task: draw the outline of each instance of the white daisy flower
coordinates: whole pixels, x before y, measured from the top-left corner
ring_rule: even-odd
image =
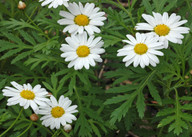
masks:
[[[63,19],[58,20],[58,23],[61,25],[68,25],[64,28],[63,32],[67,32],[75,34],[77,33],[82,34],[85,29],[87,31],[89,35],[93,35],[95,33],[93,32],[99,33],[101,32],[99,28],[96,26],[102,26],[104,25],[103,21],[107,18],[102,16],[105,15],[105,12],[97,12],[101,9],[97,7],[95,9],[95,4],[91,3],[85,3],[87,4],[83,7],[82,3],[80,1],[78,6],[75,2],[73,3],[69,3],[69,7],[66,8],[70,11],[68,12],[64,11],[60,11],[60,15],[65,18]]]
[[[125,65],[127,68],[132,62],[133,64],[133,66],[136,67],[140,64],[140,65],[143,69],[144,67],[149,65],[150,64],[155,67],[159,62],[159,60],[156,56],[156,55],[163,56],[164,54],[160,51],[157,50],[162,49],[163,49],[163,42],[159,42],[158,39],[158,37],[154,37],[153,35],[148,35],[144,34],[136,33],[136,38],[135,38],[129,34],[125,36],[129,39],[127,40],[123,40],[123,42],[129,43],[121,49],[118,50],[118,52],[117,56],[126,56],[123,58],[123,62],[126,62]]]
[[[45,115],[39,119],[42,120],[42,125],[46,126],[46,127],[50,126],[51,129],[55,129],[53,128],[59,129],[61,123],[64,127],[67,123],[72,123],[72,120],[76,120],[77,118],[71,113],[75,113],[79,111],[77,109],[76,111],[77,105],[74,105],[70,106],[72,102],[68,97],[64,98],[63,94],[62,96],[60,96],[58,103],[54,96],[51,96],[50,98],[50,102],[48,102],[48,106],[46,107],[42,107],[40,106],[39,114]]]
[[[181,16],[178,16],[174,13],[172,13],[170,17],[169,17],[167,12],[164,12],[162,16],[160,13],[157,13],[153,12],[153,16],[144,14],[142,14],[142,17],[148,22],[146,23],[138,23],[135,28],[137,29],[135,30],[145,30],[152,31],[151,34],[152,34],[159,37],[159,41],[165,42],[164,43],[164,47],[167,48],[168,48],[168,41],[170,41],[174,43],[182,44],[182,40],[184,37],[182,34],[190,33],[189,32],[190,29],[187,27],[179,27],[182,25],[186,23],[188,21],[186,20],[181,20],[180,22]]]
[[[62,44],[60,50],[64,52],[64,53],[61,54],[61,57],[65,58],[66,63],[67,62],[70,61],[69,65],[68,63],[68,68],[74,67],[75,70],[82,69],[84,65],[85,69],[89,69],[89,65],[94,66],[97,64],[94,62],[102,62],[102,60],[99,54],[101,54],[105,52],[105,51],[102,47],[104,43],[105,42],[101,41],[101,37],[94,38],[94,36],[93,35],[88,38],[86,32],[85,32],[82,34],[73,35],[70,37],[68,37],[65,39],[68,44]]]
[[[19,104],[19,105],[24,107],[24,109],[27,109],[30,105],[34,112],[38,112],[38,105],[44,106],[48,105],[45,102],[50,100],[46,98],[46,97],[48,93],[44,88],[41,88],[41,85],[36,85],[33,89],[32,87],[29,83],[27,84],[23,84],[23,86],[19,84],[14,81],[10,83],[14,86],[14,88],[6,86],[2,91],[4,96],[10,97],[12,97],[8,99],[8,101],[7,105],[9,106]]]
[[[68,1],[70,0],[39,0],[39,2],[45,1],[40,5],[44,6],[49,4],[48,8],[52,8],[50,7],[57,8],[59,6],[64,5],[66,7],[70,6],[68,5]]]

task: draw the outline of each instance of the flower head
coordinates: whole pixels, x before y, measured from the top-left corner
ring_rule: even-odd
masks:
[[[17,104],[24,107],[24,109],[27,109],[30,105],[34,111],[34,112],[38,112],[38,105],[45,106],[46,106],[46,101],[50,101],[46,97],[48,93],[46,90],[39,85],[36,85],[33,89],[32,87],[29,83],[27,84],[23,84],[23,86],[19,84],[14,81],[10,83],[14,86],[14,88],[6,86],[2,91],[4,96],[10,97],[12,97],[8,99],[8,101],[7,105],[9,106]]]
[[[63,94],[62,96],[60,96],[58,103],[54,96],[51,96],[50,98],[50,102],[48,102],[48,106],[46,107],[42,107],[40,106],[39,114],[45,115],[39,119],[42,120],[42,125],[45,125],[46,127],[50,126],[51,129],[55,129],[53,128],[59,129],[61,124],[62,125],[64,126],[68,123],[72,123],[72,120],[76,120],[76,117],[72,114],[78,112],[78,110],[76,110],[77,106],[78,105],[74,105],[70,106],[72,102],[68,97],[64,98]]]
[[[58,20],[58,23],[61,25],[68,25],[64,28],[63,32],[67,32],[75,34],[77,33],[82,34],[84,30],[88,32],[89,35],[91,35],[95,33],[93,32],[100,33],[100,29],[96,26],[102,26],[104,25],[103,21],[107,18],[102,16],[106,13],[102,12],[99,12],[100,8],[96,7],[95,9],[95,4],[91,3],[85,3],[87,4],[83,7],[82,3],[80,1],[78,6],[74,1],[74,3],[70,3],[68,8],[69,12],[64,11],[60,11],[60,15],[65,18],[63,19]]]
[[[185,37],[181,34],[183,34],[189,33],[189,28],[185,27],[179,27],[182,25],[186,23],[188,21],[186,20],[181,20],[180,22],[181,16],[179,16],[174,13],[171,14],[169,18],[167,11],[166,13],[165,11],[162,16],[160,13],[157,13],[153,12],[153,16],[144,14],[142,14],[142,17],[148,22],[146,23],[138,23],[136,26],[136,30],[145,30],[152,31],[151,34],[152,34],[159,37],[159,41],[165,42],[164,43],[164,47],[167,48],[168,48],[168,41],[170,41],[174,43],[182,44],[182,39]]]
[[[62,52],[61,57],[65,58],[65,61],[70,61],[70,63],[68,65],[69,69],[70,68],[74,66],[75,71],[76,70],[84,68],[83,67],[83,66],[87,69],[89,69],[89,65],[94,66],[97,64],[94,62],[102,62],[102,60],[99,54],[101,54],[105,52],[105,50],[101,48],[105,42],[101,41],[101,37],[94,38],[94,36],[90,36],[88,39],[85,31],[83,34],[72,35],[71,37],[68,37],[65,39],[68,44],[62,44],[60,50],[65,53],[63,53]]]
[[[26,4],[24,2],[20,1],[19,1],[18,5],[18,9],[23,10],[26,8]]]
[[[140,65],[143,69],[144,67],[149,65],[150,64],[155,67],[158,62],[159,64],[159,60],[156,56],[156,55],[163,56],[163,54],[161,51],[157,51],[160,49],[164,49],[163,44],[162,42],[158,42],[158,37],[154,37],[153,35],[148,35],[144,34],[136,33],[136,38],[128,34],[127,36],[128,40],[124,40],[122,41],[127,43],[127,45],[121,49],[118,50],[118,52],[117,56],[126,56],[123,58],[123,62],[127,62],[125,64],[126,67],[133,63],[134,67],[137,67],[140,63]]]
[[[70,0],[39,0],[39,2],[45,1],[40,5],[44,6],[49,4],[48,8],[52,8],[50,7],[57,8],[59,6],[64,5],[66,7],[70,6],[68,5],[68,1]]]

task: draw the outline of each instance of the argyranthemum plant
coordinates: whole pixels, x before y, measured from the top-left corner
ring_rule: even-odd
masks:
[[[45,115],[39,119],[42,120],[42,125],[45,125],[46,127],[50,126],[51,129],[55,129],[53,128],[59,129],[61,124],[62,125],[64,126],[68,123],[72,123],[72,120],[76,120],[77,118],[72,114],[78,112],[78,110],[76,110],[77,106],[78,105],[74,105],[70,106],[72,102],[68,97],[64,98],[63,94],[62,96],[60,96],[58,103],[56,99],[54,96],[51,96],[50,98],[50,102],[48,102],[48,106],[46,107],[41,107],[40,105],[40,109],[39,114]]]
[[[101,37],[99,37],[95,38],[93,35],[89,37],[88,38],[86,32],[85,32],[82,34],[73,35],[70,37],[68,37],[65,39],[68,44],[62,44],[60,50],[65,53],[63,53],[62,52],[61,57],[65,58],[65,61],[70,61],[70,63],[68,65],[69,69],[70,68],[74,66],[75,71],[76,70],[81,69],[84,67],[87,69],[89,69],[90,65],[93,66],[97,65],[96,64],[96,62],[102,62],[102,60],[100,56],[100,54],[104,53],[105,51],[102,47],[104,43],[101,39]]]
[[[106,20],[106,17],[102,16],[105,15],[105,12],[99,12],[100,8],[96,7],[95,9],[95,4],[93,3],[85,3],[87,4],[83,7],[82,3],[80,1],[78,6],[74,1],[74,3],[70,3],[68,8],[69,12],[64,11],[60,11],[60,15],[65,18],[63,19],[58,20],[58,23],[61,25],[68,25],[64,28],[63,32],[67,32],[75,34],[77,33],[81,34],[85,31],[84,30],[88,32],[89,35],[91,35],[95,33],[93,32],[100,33],[100,28],[99,30],[98,26],[102,26],[104,25],[103,21]]]
[[[165,11],[162,16],[160,13],[157,13],[153,12],[153,16],[144,14],[142,14],[142,17],[148,22],[146,23],[138,23],[135,28],[137,29],[135,30],[145,30],[152,31],[151,34],[158,36],[160,41],[164,42],[164,47],[167,48],[168,48],[168,41],[170,41],[174,43],[182,44],[182,39],[185,37],[181,34],[183,34],[189,33],[189,28],[185,27],[179,27],[182,25],[186,23],[187,21],[188,20],[184,20],[180,21],[181,17],[182,16],[179,16],[174,13],[171,14],[169,18],[167,11],[166,13]]]
[[[159,62],[159,59],[155,56],[157,55],[161,56],[165,55],[160,51],[157,50],[162,49],[164,49],[163,44],[162,42],[158,42],[158,37],[154,37],[153,35],[148,35],[144,34],[136,33],[136,38],[128,34],[127,36],[128,40],[124,40],[122,41],[127,43],[127,45],[121,49],[118,50],[118,52],[117,56],[126,56],[123,58],[123,62],[126,62],[125,65],[127,68],[132,62],[133,64],[133,66],[136,67],[139,65],[143,68],[146,66],[148,66],[150,64],[155,67]]]
[[[19,104],[19,105],[24,107],[24,109],[27,109],[30,105],[34,112],[38,112],[38,105],[45,106],[46,106],[46,103],[44,103],[50,100],[47,97],[48,93],[45,88],[41,88],[41,85],[36,85],[33,89],[32,87],[29,83],[27,84],[23,84],[23,86],[19,84],[14,81],[10,83],[14,86],[14,88],[6,86],[2,91],[4,96],[10,97],[12,97],[8,99],[8,101],[7,105],[9,106]]]
[[[69,0],[39,0],[39,2],[43,2],[42,1],[44,2],[40,5],[44,6],[49,4],[48,8],[52,8],[50,7],[57,8],[59,6],[63,5],[67,7],[69,6],[68,3]]]

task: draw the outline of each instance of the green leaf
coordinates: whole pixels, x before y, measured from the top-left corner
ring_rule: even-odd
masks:
[[[25,32],[22,30],[19,31],[20,33],[26,41],[27,41],[31,44],[35,46],[36,44],[36,43],[32,36],[30,35],[28,34],[30,33]]]
[[[2,56],[1,56],[0,60],[7,58],[14,55],[19,52],[23,50],[22,48],[18,48],[18,49],[11,50],[7,52]]]
[[[97,136],[97,137],[101,137],[101,135],[98,128],[94,125],[92,121],[90,120],[89,122],[94,132]]]
[[[181,133],[182,133],[183,130],[182,127],[185,129],[188,129],[188,125],[183,121],[180,119],[176,119],[176,121],[170,125],[168,131],[171,132],[173,130],[174,133],[178,135]]]
[[[161,109],[156,115],[157,117],[162,116],[168,115],[174,113],[175,113],[175,109],[173,108],[164,108],[166,109]]]
[[[144,117],[145,108],[146,104],[145,106],[145,100],[144,96],[142,92],[139,92],[138,97],[137,95],[137,100],[136,104],[137,110],[139,114],[139,117],[142,118]]]
[[[126,101],[119,107],[112,112],[111,117],[110,124],[113,125],[114,125],[117,120],[120,121],[122,118],[123,117],[125,116],[132,104],[133,100],[134,100],[136,95],[135,94],[131,94],[129,98],[126,100],[128,101]]]
[[[151,14],[153,10],[152,7],[152,6],[149,1],[150,0],[143,0],[142,2],[144,5],[145,9],[147,12],[147,13]]]
[[[128,85],[122,85],[119,87],[115,87],[111,88],[105,92],[108,93],[123,93],[135,90],[139,87],[136,85],[131,84],[133,85],[129,84],[126,84]]]
[[[169,116],[167,117],[160,121],[160,122],[157,127],[160,128],[158,127],[162,127],[166,125],[171,123],[171,122],[175,120],[175,117],[173,116]]]
[[[23,44],[22,40],[18,37],[14,35],[11,33],[3,33],[4,37],[5,36],[10,40],[18,44]]]
[[[56,76],[54,75],[56,74],[52,74],[51,77],[51,82],[53,86],[53,89],[56,89],[58,80]]]
[[[68,91],[69,95],[71,95],[73,94],[73,90],[76,84],[76,75],[72,75],[74,76],[72,77],[70,82],[69,85],[69,93]]]
[[[47,89],[51,91],[53,91],[53,89],[48,83],[44,82],[42,82]]]
[[[128,99],[130,95],[128,94],[124,95],[119,95],[115,97],[113,97],[109,99],[107,99],[104,103],[104,105],[113,104],[115,104],[123,101],[128,100]]]
[[[89,124],[87,120],[83,114],[81,114],[77,120],[75,125],[74,132],[76,133],[79,128],[78,136],[83,137],[91,136],[89,137],[91,137],[92,133],[92,129],[90,124]]]
[[[162,105],[162,101],[160,96],[156,88],[152,83],[153,82],[148,82],[147,87],[148,85],[149,91],[154,100],[158,102],[158,104]]]
[[[33,53],[33,51],[26,51],[28,52],[23,52],[17,55],[11,62],[11,64],[17,63],[16,62],[21,60],[25,58]]]

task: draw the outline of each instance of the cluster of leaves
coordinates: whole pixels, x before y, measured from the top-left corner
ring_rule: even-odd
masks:
[[[182,1],[172,0],[144,0],[140,1],[136,0],[128,1],[128,7],[123,7],[119,0],[115,1],[111,0],[77,0],[83,2],[94,2],[106,12],[108,19],[103,27],[101,27],[102,33],[97,35],[101,36],[105,42],[104,47],[107,53],[102,56],[105,60],[103,64],[99,64],[94,68],[87,70],[84,69],[77,71],[67,68],[67,64],[60,56],[61,52],[59,49],[64,40],[69,35],[62,33],[63,26],[57,25],[57,21],[60,17],[58,13],[63,7],[55,9],[42,8],[39,2],[31,0],[26,1],[27,8],[22,11],[15,8],[19,0],[8,0],[0,2],[0,29],[1,33],[0,48],[0,89],[4,88],[5,85],[9,86],[11,81],[16,81],[21,84],[29,82],[33,85],[40,84],[43,86],[57,98],[61,95],[68,96],[78,107],[77,121],[73,123],[73,129],[70,133],[66,133],[63,129],[56,131],[42,126],[40,120],[35,122],[28,119],[32,113],[31,109],[24,110],[19,119],[6,136],[20,136],[78,136],[82,137],[93,136],[123,136],[128,133],[146,137],[153,136],[164,136],[169,137],[178,136],[189,137],[192,133],[191,129],[192,119],[192,100],[191,96],[192,78],[190,71],[192,68],[192,45],[191,34],[188,34],[180,45],[170,43],[170,48],[163,51],[165,56],[160,58],[160,63],[156,68],[148,67],[144,69],[131,67],[126,68],[122,62],[122,58],[116,56],[118,49],[123,47],[122,39],[125,39],[126,34],[135,34],[134,26],[137,22],[141,22],[143,13],[151,14],[153,11],[162,13],[167,12],[171,13],[175,12],[188,20],[187,26],[192,28],[191,18],[192,11],[190,6],[191,0]],[[20,108],[19,105],[8,107],[6,105],[6,99],[0,92],[0,133],[13,125],[13,121],[18,117]]]

